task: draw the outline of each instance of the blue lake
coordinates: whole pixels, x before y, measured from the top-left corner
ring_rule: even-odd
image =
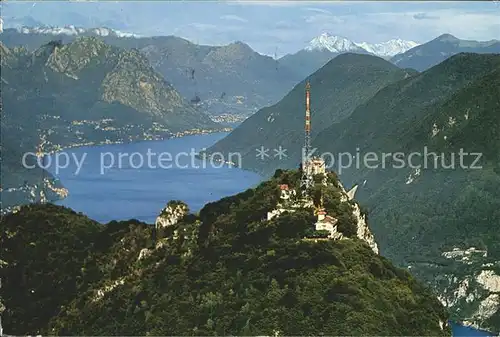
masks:
[[[454,323],[452,323],[452,335],[455,337],[466,337],[470,336],[471,337],[475,336],[488,337],[495,336],[494,334],[486,332],[486,331],[479,330],[469,327],[464,326]]]
[[[113,220],[126,220],[134,218],[149,223],[154,223],[156,217],[169,200],[181,200],[187,203],[192,211],[198,211],[205,204],[245,190],[258,184],[262,179],[259,175],[225,165],[205,163],[194,158],[192,154],[210,146],[228,134],[226,133],[190,136],[162,141],[151,141],[77,148],[63,151],[72,158],[66,168],[62,168],[57,175],[53,164],[48,170],[58,177],[69,191],[69,197],[56,203],[71,208],[103,223]],[[453,336],[493,336],[492,334],[456,324],[452,324]],[[83,163],[79,172],[77,172],[78,165],[74,158]],[[169,153],[164,156],[160,166],[159,153]],[[148,152],[155,155],[148,161]],[[60,162],[65,164],[65,158],[60,157]],[[50,158],[54,164],[56,154]],[[120,152],[123,156],[120,162]]]
[[[82,212],[91,218],[100,222],[107,222],[113,220],[126,220],[134,218],[152,224],[161,210],[169,200],[181,200],[187,203],[192,211],[198,211],[205,204],[245,190],[258,184],[262,180],[259,175],[233,167],[216,163],[211,164],[194,158],[194,153],[212,145],[228,133],[217,133],[215,134],[190,136],[161,141],[151,141],[76,148],[63,151],[79,161],[85,155],[81,170],[77,173],[77,162],[71,159],[67,168],[61,168],[57,175],[55,171],[55,155],[51,155],[52,164],[49,170],[58,177],[69,191],[68,197],[56,203],[71,208],[78,212]],[[60,154],[60,163],[65,164],[65,158]],[[148,163],[148,151],[151,158]]]

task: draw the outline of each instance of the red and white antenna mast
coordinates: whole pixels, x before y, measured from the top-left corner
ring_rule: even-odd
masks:
[[[311,122],[310,103],[310,84],[308,81],[306,84],[306,92],[305,123],[305,148],[307,152],[308,154],[311,148],[310,141]]]
[[[311,150],[310,136],[311,126],[310,98],[310,85],[309,80],[306,84],[305,99],[305,128],[304,147],[302,153],[302,169],[301,186],[303,189],[304,193],[306,193],[308,188],[312,185],[312,173],[310,167],[309,158],[309,154]]]

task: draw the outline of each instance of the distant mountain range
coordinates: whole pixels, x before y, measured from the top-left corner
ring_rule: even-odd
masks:
[[[341,54],[346,53],[371,54],[387,59],[395,55],[406,51],[418,45],[418,43],[411,41],[406,41],[399,39],[394,39],[383,43],[375,44],[365,43],[367,42],[357,43],[352,41],[344,37],[332,35],[323,32],[320,36],[313,38],[305,48],[293,54],[286,55],[279,59],[280,63],[290,68],[297,69],[304,78],[320,68],[333,58]]]
[[[327,50],[335,53],[356,52],[365,51],[381,57],[391,57],[397,54],[402,53],[420,44],[413,41],[407,41],[399,39],[394,39],[381,43],[369,43],[365,42],[357,43],[343,37],[332,35],[328,33],[324,33],[319,36],[312,39],[309,44],[304,49],[309,51],[318,50]],[[78,36],[100,36],[129,37],[142,38],[137,34],[124,32],[106,27],[92,28],[83,28],[71,25],[63,27],[52,27],[48,26],[32,27],[21,27],[16,29],[19,33],[26,34],[45,34],[57,36],[59,35]]]
[[[44,26],[36,27],[21,27],[18,31],[23,34],[42,34],[59,35],[82,36],[104,36],[127,37],[135,37],[139,39],[140,35],[132,33],[127,33],[117,30],[104,27],[86,29],[80,27],[76,27],[71,25],[64,27],[48,27]]]
[[[386,42],[373,44],[364,42],[358,43],[352,41],[344,37],[337,36],[324,33],[319,36],[312,39],[308,45],[304,49],[308,51],[320,51],[327,50],[333,53],[337,53],[337,54],[349,52],[366,52],[384,58],[388,58],[404,52],[414,47],[419,45],[419,43],[412,41],[407,41],[399,39],[393,39]]]
[[[281,64],[271,57],[259,54],[242,42],[235,42],[225,46],[210,46],[198,45],[181,38],[173,36],[143,37],[106,28],[85,29],[69,26],[64,28],[53,27],[6,29],[0,35],[0,39],[7,47],[24,46],[29,50],[33,50],[53,40],[60,40],[65,44],[80,36],[90,36],[95,37],[110,45],[128,49],[137,49],[147,56],[153,67],[172,83],[187,100],[193,102],[199,109],[212,114],[232,113],[248,116],[262,107],[276,103],[303,78],[300,73]]]
[[[333,58],[343,53],[349,53],[372,54],[387,59],[401,68],[410,68],[423,71],[443,61],[447,58],[461,52],[486,53],[500,53],[500,41],[494,40],[484,42],[461,40],[449,34],[444,34],[433,40],[422,44],[412,41],[407,41],[399,39],[394,39],[383,43],[373,44],[363,42],[357,43],[343,37],[323,33],[323,34],[311,40],[305,48],[293,54],[286,55],[279,59],[280,63],[286,67],[296,69],[304,78],[320,68]]]
[[[471,53],[500,53],[500,40],[483,41],[461,40],[450,34],[443,34],[435,39],[411,49],[393,57],[390,61],[402,68],[412,68],[421,71],[425,70],[440,63],[446,59],[456,54],[464,52]]]
[[[449,57],[461,52],[490,53],[500,53],[500,42],[495,40],[484,42],[461,40],[446,34],[424,44],[400,39],[394,39],[381,43],[355,42],[346,38],[325,33],[312,39],[305,48],[293,54],[286,55],[276,60],[256,52],[243,42],[235,42],[225,46],[210,46],[198,45],[184,39],[172,36],[142,37],[136,34],[103,27],[99,28],[86,29],[73,26],[61,27],[52,27],[42,26],[32,28],[26,27],[5,29],[0,35],[0,39],[7,47],[26,46],[29,50],[33,50],[53,40],[60,40],[64,43],[70,42],[79,36],[94,36],[111,45],[127,49],[136,48],[147,56],[154,68],[170,81],[183,96],[201,109],[215,115],[227,113],[245,116],[249,116],[261,108],[275,104],[298,83],[338,55],[345,53],[371,54],[387,59],[401,68],[411,68],[421,71],[427,69]]]

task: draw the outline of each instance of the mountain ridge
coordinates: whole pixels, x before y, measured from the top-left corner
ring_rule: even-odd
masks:
[[[355,108],[388,84],[412,75],[411,72],[399,68],[387,61],[375,56],[349,53],[340,55],[328,63],[305,80],[300,83],[277,104],[260,110],[242,123],[229,135],[208,149],[207,154],[218,152],[226,153],[239,152],[242,156],[242,167],[248,169],[255,169],[261,173],[272,162],[271,168],[264,173],[270,176],[279,165],[288,168],[295,168],[300,162],[300,150],[302,146],[304,118],[305,113],[301,108],[304,103],[304,89],[306,81],[310,82],[311,88],[313,116],[312,125],[312,137],[316,136],[319,132],[333,123],[337,123],[349,116]],[[270,149],[277,149],[281,147],[287,149],[287,157],[280,160],[269,159],[260,161],[255,158],[255,151],[261,146]],[[331,105],[329,100],[335,100],[337,104]]]
[[[66,45],[58,41],[50,42],[31,52],[21,48],[8,49],[1,43],[0,48],[2,59],[2,192],[2,211],[29,201],[55,200],[61,197],[51,186],[61,187],[54,177],[41,168],[27,169],[22,165],[21,158],[25,152],[49,153],[74,146],[124,142],[135,140],[161,139],[192,130],[205,131],[222,129],[221,125],[214,122],[206,115],[198,111],[185,101],[173,87],[154,71],[145,57],[136,50],[125,50],[108,45],[94,37],[82,37]]]
[[[403,68],[412,68],[421,71],[428,69],[442,62],[451,56],[461,53],[492,53],[496,54],[500,53],[500,40],[495,40],[483,41],[465,40],[459,39],[450,34],[442,34],[434,39],[395,56],[391,58],[391,62]]]
[[[431,152],[440,154],[448,167],[454,162],[454,169],[446,169],[444,165],[420,170],[389,170],[385,176],[376,171],[365,175],[372,193],[361,191],[360,198],[365,201],[368,207],[373,207],[375,199],[390,195],[398,195],[389,202],[382,198],[373,209],[371,218],[377,232],[385,234],[382,245],[387,256],[396,256],[411,268],[414,275],[430,284],[440,296],[441,302],[447,306],[455,318],[466,321],[469,325],[491,331],[500,331],[500,303],[496,294],[500,289],[488,285],[500,282],[500,271],[497,221],[500,217],[498,212],[500,201],[494,192],[500,188],[500,178],[498,164],[500,156],[498,129],[500,122],[498,114],[499,103],[497,93],[500,88],[499,77],[500,67],[498,63],[491,71],[477,78],[443,101],[429,106],[423,119],[415,121],[413,129],[415,133],[402,148],[403,152],[421,151],[422,145],[426,144]],[[466,155],[462,163],[469,166],[464,167],[456,154],[461,150],[470,153],[480,153],[481,157]],[[414,243],[411,248],[401,243],[401,238],[412,239]],[[398,225],[403,219],[410,222],[404,227]],[[459,294],[455,291],[466,284]],[[464,254],[471,254],[469,262]],[[398,207],[404,207],[404,214]]]
[[[118,37],[134,37],[138,38],[142,36],[134,33],[121,32],[122,31],[105,27],[86,28],[76,27],[72,25],[61,27],[53,26],[48,26],[32,27],[24,26],[16,29],[18,32],[24,34],[32,34],[30,33],[44,34],[61,35],[59,34],[72,35],[92,35],[105,36],[114,35]]]
[[[377,148],[383,148],[387,153],[393,150],[392,146],[397,146],[402,125],[409,127],[408,121],[414,118],[420,118],[415,113],[427,105],[433,104],[436,100],[445,99],[454,92],[466,86],[473,80],[486,74],[499,65],[500,55],[496,57],[485,54],[462,53],[453,56],[433,68],[397,83],[390,84],[375,95],[367,105],[360,107],[354,111],[349,122],[353,128],[357,128],[356,134],[348,131],[340,125],[331,125],[331,134],[341,134],[348,135],[349,139],[364,139],[364,144],[356,143],[361,151]],[[370,137],[376,137],[373,133],[363,129],[369,127],[368,123],[362,121],[369,109],[373,116],[373,110],[372,106],[377,106],[378,120],[386,122],[384,132],[390,131],[394,133],[386,139],[394,139],[394,143],[374,144]],[[337,144],[337,152],[353,151],[352,143],[346,139],[346,147]],[[398,121],[391,119],[390,124],[388,119],[395,109],[406,113],[398,115]],[[436,87],[427,88],[428,94],[421,95],[424,87],[432,82]],[[319,142],[329,138],[326,133],[321,140],[316,140]],[[403,107],[410,105],[410,109]],[[463,72],[464,67],[468,72]],[[353,122],[355,117],[358,122]],[[384,104],[378,102],[384,100]],[[387,103],[394,96],[391,102]],[[342,128],[343,132],[339,133]]]
[[[102,40],[108,44],[126,49],[136,48],[146,55],[153,67],[171,82],[187,101],[192,100],[196,106],[215,115],[230,113],[242,116],[247,116],[262,107],[273,104],[297,83],[301,80],[301,76],[293,69],[289,69],[269,56],[259,54],[246,44],[237,41],[223,46],[214,46],[198,45],[185,39],[173,36],[133,37],[127,36],[119,38],[116,34],[98,35],[92,35]],[[54,31],[55,35],[43,31],[33,33],[28,31],[24,34],[15,29],[5,29],[0,36],[0,40],[9,47],[25,45],[29,51],[55,39],[60,39],[64,43],[68,43],[74,40],[76,35],[64,35],[58,30]],[[89,36],[93,33],[81,33]]]
[[[312,39],[306,47],[294,53],[288,54],[280,58],[279,62],[289,68],[297,69],[303,77],[309,76],[334,58],[344,53],[352,53],[369,54],[387,59],[398,53],[405,51],[419,44],[415,42],[398,39],[394,39],[381,43],[371,44],[373,43],[357,43],[347,38],[326,33],[322,34]]]
[[[497,223],[499,218],[500,201],[494,191],[500,189],[500,144],[498,130],[500,55],[492,54],[458,53],[422,73],[415,72],[386,85],[362,103],[358,102],[344,119],[329,124],[317,114],[322,105],[337,106],[340,98],[318,88],[311,78],[311,126],[313,131],[319,125],[322,130],[313,136],[312,147],[317,155],[325,153],[359,155],[360,164],[342,162],[344,166],[340,172],[337,156],[335,164],[326,156],[327,166],[337,171],[342,182],[347,186],[358,185],[358,199],[367,207],[376,240],[380,245],[380,251],[432,287],[452,313],[453,319],[489,331],[500,331],[498,289],[490,285],[500,283],[500,252]],[[288,109],[290,116],[264,138],[261,133],[261,128],[267,128],[270,122],[261,116],[260,123],[248,119],[211,150],[223,152],[235,149],[243,154],[242,167],[270,176],[275,169],[296,168],[301,159],[300,148],[303,144],[303,133],[288,134],[287,126],[294,118],[297,122],[296,131],[304,122],[303,106],[304,98],[304,82],[273,108],[278,107],[288,100],[295,102]],[[260,144],[267,148],[277,147],[287,135],[292,137],[285,159],[255,159],[255,149],[243,147],[249,144],[258,149]],[[482,153],[479,170],[461,168],[457,152],[461,149],[468,153]],[[455,170],[440,166],[424,168],[424,150],[440,155],[448,166],[453,162]],[[416,152],[422,155],[402,168],[392,167],[399,164],[394,158],[383,154],[412,154]],[[378,160],[376,168],[367,160],[366,167],[362,160],[367,153],[376,154]],[[347,71],[347,65],[340,61],[350,58],[347,53],[334,59]],[[270,117],[271,107],[256,114]],[[313,75],[319,77],[329,68],[325,66]],[[471,166],[475,158],[467,157],[463,162]],[[253,133],[242,133],[249,126]],[[371,56],[355,55],[358,59]],[[332,76],[337,80],[341,81],[341,76]]]
[[[322,33],[322,34],[312,39],[304,49],[309,51],[318,50],[327,50],[336,54],[348,52],[367,52],[379,57],[386,58],[405,52],[410,49],[419,45],[417,42],[400,39],[391,39],[387,41],[378,43],[355,42],[345,37],[336,35],[332,35],[328,33]]]
[[[5,292],[4,330],[14,334],[47,333],[62,335],[82,334],[105,335],[127,333],[137,335],[184,335],[189,332],[199,335],[227,334],[284,336],[296,333],[310,335],[320,332],[330,335],[359,334],[448,336],[450,332],[447,313],[434,296],[405,270],[396,268],[386,259],[374,253],[368,245],[351,233],[343,240],[315,239],[313,209],[308,207],[266,220],[265,213],[275,207],[280,195],[279,184],[286,182],[297,188],[300,178],[299,171],[281,172],[257,187],[206,205],[198,214],[192,214],[182,201],[170,201],[160,214],[167,225],[152,226],[133,220],[100,224],[67,208],[50,204],[24,206],[19,212],[1,218],[0,222],[9,234],[0,237],[2,257],[1,265]],[[338,210],[338,217],[347,231],[356,221],[348,213],[354,208],[350,201],[342,202],[334,174],[328,173],[328,186],[324,186],[326,205]],[[36,233],[41,220],[46,223],[44,237]]]
[[[382,42],[377,43],[355,42],[345,37],[331,34],[325,32],[312,39],[304,49],[309,50],[317,48],[324,48],[328,49],[337,42],[343,42],[344,48],[338,49],[330,49],[330,51],[343,52],[351,52],[361,48],[372,53],[377,56],[384,57],[388,57],[405,51],[419,44],[418,43],[397,38]],[[24,26],[16,28],[6,28],[12,30],[16,30],[18,33],[27,34],[74,35],[72,36],[85,35],[110,36],[122,37],[139,38],[147,37],[142,35],[118,30],[106,27],[99,27],[89,28],[77,27],[72,25],[62,27],[54,26],[36,26],[34,27]],[[381,52],[385,45],[385,53],[380,54],[374,53],[375,50]],[[399,46],[401,49],[390,48],[390,46]],[[238,43],[243,41],[235,41],[229,44]]]

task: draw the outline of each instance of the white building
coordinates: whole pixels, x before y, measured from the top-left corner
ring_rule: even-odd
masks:
[[[292,201],[296,195],[296,191],[294,189],[290,189],[288,185],[284,184],[278,186],[281,192],[280,197],[280,202],[275,209],[267,213],[267,221],[271,220],[275,217],[280,215],[285,212],[295,212],[297,208],[314,207],[313,201],[309,199],[295,202]],[[328,238],[333,239],[340,239],[344,236],[338,231],[337,227],[338,219],[327,215],[327,214],[322,207],[317,213],[317,221],[315,224],[315,230],[324,230],[329,232]],[[314,159],[309,162],[308,168],[312,174],[322,174],[326,176],[325,162],[321,159]]]
[[[281,192],[280,197],[280,202],[277,206],[273,211],[267,213],[267,219],[268,221],[277,216],[285,212],[294,212],[298,209],[309,207],[313,207],[312,200],[294,200],[297,194],[295,190],[290,188],[287,184],[280,184],[279,187]]]
[[[325,175],[326,173],[326,165],[323,159],[321,158],[312,158],[312,159],[306,162],[305,163],[304,171],[309,175],[314,175],[321,174]]]
[[[318,213],[318,219],[315,225],[315,229],[318,230],[325,230],[329,232],[330,234],[327,238],[334,239],[341,239],[342,237],[342,233],[338,232],[337,227],[338,219],[332,217],[327,215],[327,214],[322,208]]]
[[[295,190],[288,188],[290,187],[286,184],[282,184],[280,185],[279,185],[281,192],[280,199],[284,201],[287,200],[291,200],[289,199],[296,195]]]

